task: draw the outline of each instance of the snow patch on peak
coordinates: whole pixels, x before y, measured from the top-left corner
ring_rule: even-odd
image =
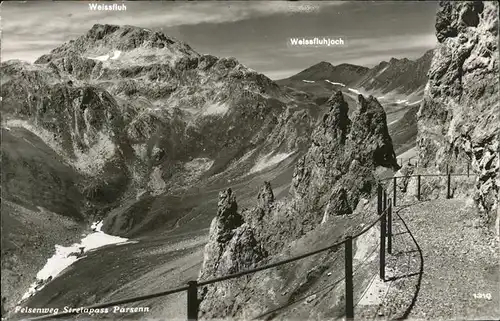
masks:
[[[351,88],[348,88],[348,90],[356,94],[360,95],[361,93],[359,90]]]
[[[88,57],[86,58],[100,61],[107,61],[111,59],[111,60],[115,60],[119,58],[122,52],[120,50],[116,50],[104,55],[103,55],[95,57]]]
[[[315,83],[315,81],[306,80],[302,80],[303,82],[310,83]]]
[[[337,82],[333,82],[329,80],[326,79],[325,81],[333,85],[339,85],[345,87],[346,85],[342,83]]]
[[[386,71],[389,67],[389,65],[388,65],[385,67],[377,73],[375,77],[379,76],[380,75]]]
[[[96,57],[90,57],[88,58],[96,60],[101,61],[106,61],[110,58],[109,54],[105,55],[104,55]]]
[[[113,52],[113,56],[110,57],[110,59],[114,60],[119,58],[122,52],[118,50],[117,50]]]

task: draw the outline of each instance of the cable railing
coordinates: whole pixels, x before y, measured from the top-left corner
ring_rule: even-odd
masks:
[[[415,156],[407,157],[400,157],[396,158],[396,163],[401,167],[405,166],[419,167],[420,163],[419,162],[419,157],[420,156],[416,155]],[[463,167],[466,167],[466,172],[459,175],[466,175],[464,174],[470,175],[472,159],[470,156],[466,156],[462,159],[465,161],[461,163],[461,164],[466,165]],[[453,168],[448,165],[450,164],[446,164],[446,168],[445,172],[448,173],[452,173],[453,175]],[[460,165],[460,163],[460,162],[456,164],[456,165]]]
[[[421,191],[422,181],[422,177],[447,177],[446,188],[446,199],[452,199],[452,194],[451,187],[452,177],[470,177],[475,175],[470,173],[470,167],[467,163],[467,169],[466,173],[452,173],[447,164],[446,169],[446,174],[424,174],[422,173],[409,175],[399,176],[393,175],[395,176],[387,178],[379,180],[382,182],[393,181],[393,185],[392,190],[393,194],[392,199],[394,207],[397,203],[397,178],[410,178],[414,177],[417,178],[417,194],[416,196],[418,201],[421,201],[422,195]]]
[[[353,240],[364,234],[376,225],[380,223],[379,264],[379,276],[381,280],[386,281],[385,272],[385,265],[386,253],[392,254],[392,213],[397,201],[397,179],[417,177],[417,200],[421,201],[421,183],[422,177],[447,177],[447,199],[452,198],[451,189],[451,176],[470,176],[469,170],[464,174],[453,174],[449,172],[445,174],[420,174],[397,176],[381,180],[377,185],[377,218],[359,232],[331,245],[309,252],[276,262],[234,273],[201,281],[193,280],[188,282],[186,286],[179,287],[156,293],[84,307],[60,313],[42,315],[28,320],[44,320],[64,317],[85,313],[81,311],[91,311],[170,295],[187,291],[187,317],[188,321],[198,320],[200,300],[198,296],[198,291],[200,287],[238,278],[300,260],[330,250],[337,249],[344,245],[345,269],[345,315],[348,320],[354,318],[353,254]],[[383,188],[383,182],[393,180],[392,199],[388,197],[387,188]]]

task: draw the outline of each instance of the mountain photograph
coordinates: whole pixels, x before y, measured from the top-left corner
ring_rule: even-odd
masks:
[[[499,4],[493,1],[435,2],[380,1],[100,1],[26,2],[1,3],[0,119],[1,123],[1,320],[452,320],[498,320],[500,316],[500,189],[499,26]]]

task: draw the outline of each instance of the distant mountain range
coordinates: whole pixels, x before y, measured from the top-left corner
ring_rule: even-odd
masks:
[[[427,80],[427,74],[429,70],[433,54],[433,50],[429,50],[421,57],[415,60],[390,58],[389,62],[383,61],[374,67],[370,68],[349,64],[340,64],[335,66],[330,63],[323,61],[308,68],[288,78],[276,81],[278,84],[294,89],[318,94],[322,92],[317,87],[314,91],[307,87],[318,86],[324,88],[325,91],[330,91],[333,86],[355,93],[371,94],[382,100],[393,97],[393,102],[401,101],[400,102],[411,100],[416,101],[421,99]]]

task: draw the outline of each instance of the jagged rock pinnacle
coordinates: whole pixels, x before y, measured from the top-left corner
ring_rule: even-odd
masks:
[[[218,231],[219,235],[218,240],[220,242],[226,242],[232,235],[232,231],[243,224],[243,220],[240,214],[237,212],[238,208],[235,195],[230,188],[219,193],[218,209],[216,219],[219,227]]]
[[[262,208],[266,208],[270,206],[274,201],[274,195],[271,186],[270,182],[266,181],[265,183],[264,181],[264,185],[260,190],[258,196],[259,206]]]

